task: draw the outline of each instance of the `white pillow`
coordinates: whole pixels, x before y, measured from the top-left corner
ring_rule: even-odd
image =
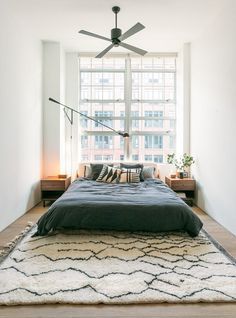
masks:
[[[90,165],[85,165],[84,168],[84,177],[88,178],[92,178],[91,177],[92,170]]]
[[[153,166],[146,166],[148,167],[144,167],[143,170],[143,176],[144,180],[148,178],[155,178],[155,174],[154,176],[155,171],[155,167]]]

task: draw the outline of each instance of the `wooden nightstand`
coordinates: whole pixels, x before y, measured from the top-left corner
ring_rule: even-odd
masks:
[[[45,202],[48,201],[54,201],[58,199],[65,191],[69,186],[71,182],[71,177],[63,178],[59,178],[56,176],[50,176],[41,180],[41,193],[43,204],[43,206],[45,206]]]
[[[182,178],[184,179],[176,178],[171,178],[167,176],[165,178],[165,183],[174,191],[178,193],[179,192],[184,192],[186,195],[186,199],[183,198],[184,201],[191,206],[193,205],[194,194],[196,183],[194,179],[190,178]]]

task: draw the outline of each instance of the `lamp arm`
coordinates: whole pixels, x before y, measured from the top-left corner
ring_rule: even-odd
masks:
[[[114,129],[99,121],[76,110],[56,100],[50,97],[49,96],[49,101],[51,101],[60,105],[67,109],[71,110],[72,114],[74,112],[80,114],[78,115],[84,116],[84,117],[89,119],[107,128],[124,137],[129,137],[128,133],[124,133],[117,131]]]

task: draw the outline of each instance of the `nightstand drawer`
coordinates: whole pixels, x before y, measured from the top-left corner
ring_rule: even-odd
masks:
[[[48,190],[46,191],[50,190],[54,191],[55,190],[64,190],[66,189],[64,180],[60,181],[42,180],[41,183],[41,190]]]
[[[193,180],[178,180],[178,182],[176,182],[172,181],[171,184],[171,188],[174,190],[194,190],[195,188],[195,181]]]

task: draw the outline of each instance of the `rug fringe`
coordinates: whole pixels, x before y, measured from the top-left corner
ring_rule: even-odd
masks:
[[[10,253],[11,251],[16,245],[23,237],[34,225],[34,223],[32,222],[28,222],[26,227],[16,236],[8,243],[0,250],[0,258],[2,258]]]

